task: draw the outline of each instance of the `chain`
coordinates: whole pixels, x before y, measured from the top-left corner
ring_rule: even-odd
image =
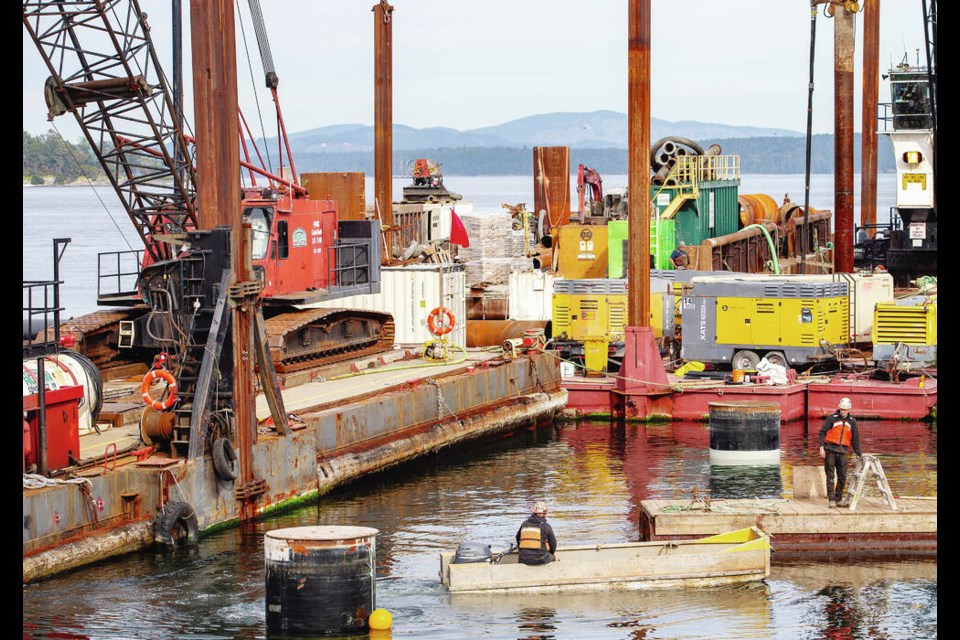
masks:
[[[430,378],[426,378],[425,381],[437,389],[437,407],[438,421],[442,420],[445,413],[451,415],[462,425],[463,421],[452,411],[444,399],[441,386],[436,380]]]
[[[535,381],[535,386],[540,388],[543,393],[548,393],[539,375],[539,371],[536,362],[532,359],[527,360],[529,361],[531,367]]]

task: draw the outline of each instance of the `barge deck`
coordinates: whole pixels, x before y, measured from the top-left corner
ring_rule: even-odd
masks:
[[[424,360],[403,360],[329,381],[322,378],[283,391],[284,403],[290,417],[290,436],[281,435],[264,418],[270,415],[264,400],[258,399],[258,435],[253,447],[252,466],[260,491],[256,505],[260,516],[318,497],[339,485],[408,460],[487,435],[532,426],[539,421],[553,419],[567,401],[555,359],[540,353],[508,360],[483,352],[472,352],[462,362],[432,366]],[[23,583],[151,546],[160,506],[177,501],[191,505],[200,532],[239,523],[243,492],[250,488],[219,476],[209,455],[189,461],[156,453],[138,458],[132,451],[139,443],[139,423],[122,417],[117,425],[82,438],[81,456],[89,456],[77,469],[59,478],[33,484],[25,474],[23,496]]]
[[[647,541],[680,540],[704,536],[737,528],[755,526],[770,534],[775,559],[873,555],[878,556],[937,556],[937,497],[896,497],[897,509],[893,510],[885,504],[882,497],[863,496],[854,512],[844,508],[829,508],[826,498],[778,499],[742,499],[714,500],[707,505],[675,500],[645,500],[641,502],[640,539]]]

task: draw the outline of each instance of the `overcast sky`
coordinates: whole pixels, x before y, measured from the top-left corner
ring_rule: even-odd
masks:
[[[421,128],[439,126],[465,130],[494,125],[535,114],[555,112],[627,111],[627,0],[594,0],[395,0],[393,25],[394,123]],[[805,131],[809,66],[810,4],[803,0],[652,0],[651,117],[669,121],[689,120],[787,129]],[[373,0],[262,0],[262,8],[280,84],[280,101],[289,133],[343,123],[373,124]],[[880,73],[907,55],[912,65],[923,54],[922,0],[883,0],[881,7]],[[816,22],[814,133],[830,133],[833,128],[833,21],[820,12]],[[35,135],[49,130],[41,89],[48,73],[24,28],[23,33],[23,128]],[[170,50],[170,0],[143,0],[164,65]],[[248,3],[240,2],[261,109],[269,109],[269,95],[262,89],[263,72],[249,19]],[[243,36],[238,28],[241,106],[249,119],[256,119]],[[855,130],[860,131],[860,72],[862,65],[862,17],[857,15]],[[54,124],[71,141],[80,135],[72,117],[59,116]],[[889,102],[886,83],[881,81],[880,102]],[[184,26],[188,34],[189,0],[184,0]]]

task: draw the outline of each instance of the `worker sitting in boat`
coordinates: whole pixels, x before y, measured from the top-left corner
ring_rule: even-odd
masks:
[[[537,565],[549,563],[555,559],[557,541],[551,525],[546,522],[547,507],[544,502],[540,501],[534,504],[531,509],[531,514],[522,524],[516,535],[517,542],[519,549],[519,562],[528,565]]]
[[[689,257],[685,250],[685,242],[681,241],[677,243],[676,248],[670,255],[670,259],[675,269],[681,270],[686,269],[689,263]]]

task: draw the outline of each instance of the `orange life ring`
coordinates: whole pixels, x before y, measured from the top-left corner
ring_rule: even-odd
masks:
[[[148,372],[144,377],[141,386],[141,392],[144,402],[155,410],[162,411],[169,409],[176,401],[176,393],[177,387],[175,377],[167,369],[157,368]],[[156,400],[150,395],[150,386],[157,377],[167,382],[169,394],[166,399],[162,401]]]
[[[455,319],[454,315],[450,309],[441,306],[432,310],[428,316],[427,320],[428,328],[434,335],[439,336],[445,335],[451,331],[455,325]]]

